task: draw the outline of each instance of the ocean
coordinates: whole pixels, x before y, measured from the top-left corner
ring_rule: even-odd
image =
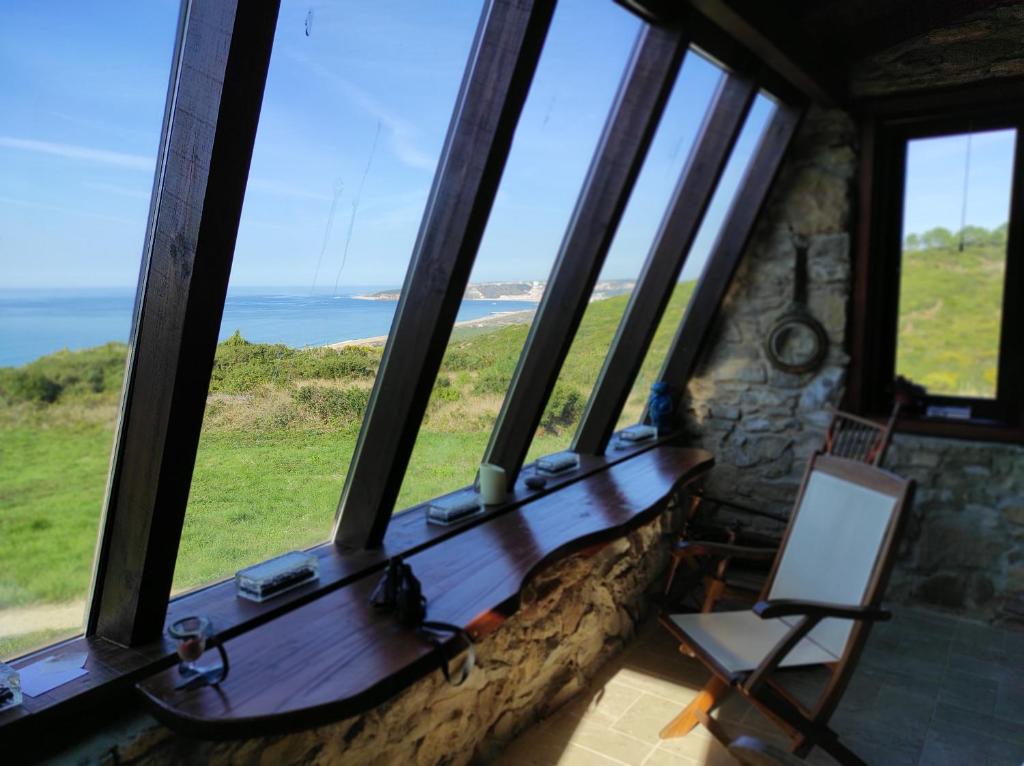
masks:
[[[349,288],[343,295],[310,295],[295,288],[248,288],[229,291],[220,332],[221,341],[239,330],[244,338],[253,342],[282,343],[296,348],[385,335],[389,332],[397,302],[359,299],[355,296],[392,288],[394,286],[361,286]],[[128,341],[134,298],[134,288],[113,289],[0,289],[0,366],[19,366],[42,356],[65,348],[73,350],[91,347],[111,341]],[[536,303],[517,301],[463,301],[458,314],[458,321],[478,319],[497,313],[535,309]]]

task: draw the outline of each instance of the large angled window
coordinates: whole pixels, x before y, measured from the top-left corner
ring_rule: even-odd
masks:
[[[533,320],[534,312],[568,224],[639,28],[639,21],[613,3],[593,3],[588,0],[568,0],[558,4],[479,251],[463,306],[478,305],[489,310],[491,316],[455,327],[403,484],[397,507],[405,508],[472,483]]]
[[[245,565],[326,540],[381,356],[479,17],[480,3],[427,4],[411,2],[391,3],[386,14],[376,4],[283,4],[279,18],[200,442],[174,580],[177,592],[226,577]],[[488,313],[469,305],[463,319]]]
[[[659,324],[643,364],[620,415],[617,428],[622,428],[638,422],[644,413],[652,385],[659,380],[665,358],[677,329],[685,314],[698,280],[706,265],[727,213],[767,123],[772,113],[773,103],[763,95],[758,95],[755,99],[714,193],[671,299]]]
[[[175,4],[66,5],[56,19],[50,4],[3,3],[0,10],[0,392],[0,661],[81,630],[110,458],[163,113],[177,17]]]
[[[601,368],[669,199],[694,141],[721,73],[719,69],[705,59],[691,52],[685,58],[656,133],[574,340],[545,409],[526,461],[568,447]]]

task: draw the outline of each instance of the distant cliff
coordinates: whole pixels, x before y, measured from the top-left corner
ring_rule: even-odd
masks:
[[[518,301],[539,302],[544,292],[546,281],[507,281],[505,282],[487,282],[468,285],[464,295],[464,300]],[[596,283],[592,299],[602,299],[630,292],[636,284],[634,280],[607,280]],[[357,296],[359,299],[385,301],[397,301],[400,296],[400,290],[388,290]]]

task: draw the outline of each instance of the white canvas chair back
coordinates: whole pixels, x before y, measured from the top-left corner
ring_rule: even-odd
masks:
[[[891,474],[860,463],[819,456],[812,463],[767,594],[768,599],[796,599],[850,605],[867,605],[871,600],[882,553],[888,548],[904,492]],[[826,619],[809,634],[811,639],[838,657],[842,656],[853,625],[850,620]]]

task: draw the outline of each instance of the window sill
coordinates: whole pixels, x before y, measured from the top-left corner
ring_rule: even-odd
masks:
[[[979,441],[1024,444],[1024,427],[1009,425],[1001,422],[977,419],[967,420],[901,415],[895,426],[895,433]]]
[[[320,560],[320,580],[261,604],[237,598],[232,578],[174,598],[169,604],[165,625],[188,614],[204,614],[212,620],[220,640],[229,640],[316,599],[382,570],[391,555],[411,556],[581,480],[673,440],[674,435],[609,452],[603,456],[581,456],[579,468],[551,477],[544,489],[527,489],[523,477],[517,482],[507,503],[451,527],[441,527],[425,523],[425,504],[395,515],[381,549],[366,551],[342,551],[329,542],[310,549]],[[103,638],[81,636],[45,648],[8,663],[16,669],[45,658],[75,652],[86,652],[88,674],[37,697],[26,697],[23,706],[0,713],[0,742],[37,742],[57,719],[63,721],[102,702],[125,699],[135,683],[175,664],[176,656],[172,642],[163,637],[149,644],[127,649]]]

